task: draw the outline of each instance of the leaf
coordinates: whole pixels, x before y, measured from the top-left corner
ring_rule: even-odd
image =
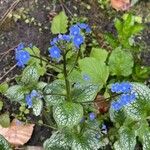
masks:
[[[105,63],[100,63],[99,60],[95,59],[97,58],[93,58],[89,57],[91,58],[86,58],[79,60],[79,66],[83,74],[85,74],[89,76],[90,77],[90,81],[93,83],[100,85],[100,89],[102,88],[105,83],[106,85],[106,82],[108,78],[109,74],[109,70]]]
[[[4,82],[0,84],[0,93],[5,94],[8,88],[8,84],[5,82]]]
[[[0,99],[0,111],[1,111],[3,107],[3,103]]]
[[[119,130],[119,139],[118,141],[115,145],[115,150],[133,150],[135,149],[136,141],[136,137],[134,131],[135,130],[132,130],[124,126],[122,126]]]
[[[122,10],[122,11],[127,10],[130,8],[130,1],[128,0],[111,0],[111,4],[113,8],[117,10],[117,11]]]
[[[64,82],[63,82],[59,80],[56,80],[46,86],[44,90],[44,98],[46,102],[46,105],[49,106],[56,105],[60,104],[65,101],[65,96],[62,95],[65,93],[65,86]]]
[[[47,83],[45,82],[41,82],[43,81],[37,83],[37,88],[38,90],[42,90],[46,87]]]
[[[148,125],[147,121],[145,121],[147,122],[143,121],[139,123],[139,126],[137,130],[136,129],[136,133],[139,138],[139,139],[141,142],[143,146],[143,150],[147,150],[150,149],[150,132],[149,123]]]
[[[97,85],[89,84],[78,84],[78,83],[74,85],[74,89],[72,93],[73,97],[73,101],[78,102],[83,102],[94,101],[95,98],[99,90]]]
[[[86,130],[83,134],[78,136],[74,139],[73,140],[71,150],[97,150],[101,147],[99,139],[96,138],[97,132],[96,132],[93,130],[87,129],[89,130]]]
[[[0,134],[4,136],[8,142],[12,144],[13,145],[17,146],[20,145],[24,145],[31,137],[33,130],[34,124],[30,124],[24,125],[23,123],[16,119],[14,119],[11,123],[11,124],[8,128],[4,128],[0,126]]]
[[[63,10],[62,12],[61,12],[56,16],[54,17],[52,23],[51,27],[51,31],[53,34],[66,33],[67,32],[68,22],[68,18]]]
[[[37,83],[39,79],[40,76],[36,67],[32,65],[31,66],[27,66],[24,70],[22,74],[21,82],[25,84],[33,85]]]
[[[109,62],[108,62],[111,74],[113,75],[122,76],[129,76],[132,72],[133,64],[134,66],[133,58],[132,54],[129,52],[121,50],[121,48],[118,48],[113,51],[112,52],[109,58]]]
[[[58,106],[53,107],[53,116],[56,122],[59,127],[66,127],[71,128],[79,123],[83,116],[83,107],[79,104],[72,103],[70,102],[66,102]]]
[[[7,140],[1,135],[0,136],[0,149],[3,150],[12,150],[12,149]]]
[[[6,128],[7,127],[10,125],[10,118],[8,113],[3,113],[5,114],[0,115],[0,124],[1,126]]]
[[[54,132],[50,138],[45,141],[43,147],[44,145],[44,150],[69,150],[68,143],[68,141],[63,133],[55,132]]]
[[[105,49],[97,48],[92,48],[92,50],[90,54],[90,57],[93,57],[99,60],[100,63],[104,63],[106,61],[108,54],[108,53]]]
[[[117,19],[115,19],[115,28],[117,29],[118,33],[121,33],[123,28],[123,22],[122,24],[121,20]]]
[[[28,93],[29,91],[22,86],[20,85],[16,85],[9,87],[10,88],[7,90],[5,95],[8,96],[6,97],[13,101],[20,101],[24,99],[24,95]]]
[[[37,98],[36,98],[34,99],[33,100],[33,104],[32,109],[33,107],[33,113],[35,116],[39,116],[41,114],[43,107],[43,101],[41,99]]]

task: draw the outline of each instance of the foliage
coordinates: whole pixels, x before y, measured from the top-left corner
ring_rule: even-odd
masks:
[[[149,135],[150,133],[148,123],[150,108],[150,89],[144,84],[135,82],[147,79],[148,70],[147,69],[143,71],[139,69],[140,66],[136,62],[132,48],[135,49],[134,35],[136,35],[143,29],[143,25],[137,22],[138,18],[130,14],[124,15],[122,19],[115,19],[115,26],[117,30],[117,38],[112,36],[105,36],[112,48],[111,52],[106,49],[94,46],[90,50],[86,43],[86,36],[90,34],[91,28],[85,23],[79,23],[73,24],[68,28],[69,21],[68,18],[64,12],[60,12],[52,21],[51,32],[58,35],[51,40],[48,50],[49,56],[42,56],[39,49],[34,46],[26,46],[22,43],[15,49],[17,66],[23,69],[22,73],[16,79],[16,84],[8,87],[8,83],[2,83],[0,86],[0,92],[12,101],[20,104],[19,110],[20,110],[19,118],[29,120],[25,116],[32,112],[34,116],[42,116],[46,112],[51,119],[47,119],[50,127],[55,130],[52,133],[51,137],[44,142],[44,146],[45,150],[55,150],[60,149],[65,150],[69,149],[74,150],[97,150],[107,144],[106,139],[117,150],[123,150],[125,149],[134,150],[136,143],[137,136],[145,149],[149,149]],[[113,124],[107,132],[107,127],[104,123],[111,121]],[[101,100],[96,99],[98,94],[103,95]],[[101,110],[106,105],[107,109],[104,114]],[[91,52],[89,53],[85,52],[87,48]],[[50,82],[48,76],[52,74]],[[143,78],[139,76],[143,74]]]

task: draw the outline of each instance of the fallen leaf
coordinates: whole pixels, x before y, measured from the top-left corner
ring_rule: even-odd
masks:
[[[0,134],[4,136],[7,141],[11,144],[15,146],[24,145],[31,137],[33,130],[34,124],[25,124],[22,122],[16,119],[14,119],[11,123],[9,127],[7,128],[3,128],[5,127],[0,126]]]
[[[110,104],[109,102],[105,100],[105,98],[101,95],[97,95],[96,100],[95,98],[94,104],[95,108],[99,111],[98,112],[103,114],[107,112],[109,108]]]
[[[118,11],[120,10],[124,11],[129,9],[131,5],[130,0],[111,0],[111,3],[112,7]]]

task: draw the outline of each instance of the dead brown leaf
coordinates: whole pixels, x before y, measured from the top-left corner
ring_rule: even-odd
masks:
[[[3,128],[5,127],[0,126],[0,134],[4,136],[7,141],[11,144],[15,146],[24,145],[31,137],[33,130],[34,124],[25,124],[16,119],[14,119],[11,123],[9,127],[7,128]]]
[[[111,0],[111,3],[112,7],[118,11],[120,10],[124,11],[129,9],[131,5],[130,0]]]

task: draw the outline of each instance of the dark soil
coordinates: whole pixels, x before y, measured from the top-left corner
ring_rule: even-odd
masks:
[[[11,19],[7,18],[0,28],[0,78],[15,64],[14,55],[14,51],[10,49],[12,49],[21,42],[28,44],[26,45],[31,44],[35,45],[40,48],[43,54],[45,54],[49,46],[49,42],[52,37],[50,30],[50,23],[52,19],[62,8],[63,3],[54,3],[54,0],[37,0],[37,2],[34,0],[22,0],[15,8],[13,11],[14,12],[23,7],[30,10],[28,13],[28,17],[30,18],[34,17],[37,23],[39,23],[42,25],[27,24],[22,18],[15,22],[11,17]],[[96,0],[89,0],[85,1],[81,0],[67,0],[64,4],[64,8],[71,19],[72,15],[76,14],[80,17],[87,17],[89,24],[93,27],[93,31],[100,45],[103,45],[103,34],[105,31],[115,33],[113,22],[113,18],[120,14],[112,10],[111,9],[111,14],[100,8]],[[50,137],[51,131],[50,129],[46,127],[36,126],[32,137],[28,143],[30,145],[42,145],[43,141],[49,137]],[[141,38],[146,44],[145,50],[142,54],[143,64],[149,66],[150,66],[150,23],[147,21],[147,29],[143,33]],[[0,19],[7,10],[15,0],[0,0]],[[15,75],[20,73],[20,69],[16,69],[12,70],[9,74],[0,81],[1,82],[7,79],[12,80]],[[8,107],[15,107],[8,102],[6,103],[11,106]],[[88,6],[92,6],[89,10]]]

